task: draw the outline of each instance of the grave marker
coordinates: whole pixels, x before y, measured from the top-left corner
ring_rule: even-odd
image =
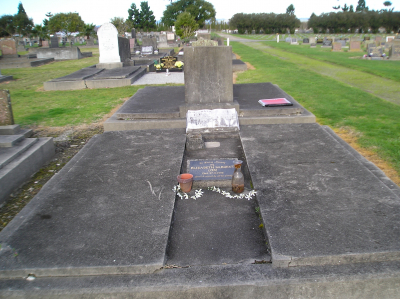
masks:
[[[360,52],[361,50],[361,42],[359,41],[352,41],[351,39],[350,43],[350,47],[349,50],[353,52]]]
[[[0,40],[0,50],[2,51],[2,55],[5,56],[11,56],[18,57],[17,50],[16,41],[12,39],[8,39],[6,40]]]
[[[50,39],[50,48],[59,48],[59,45],[58,38],[55,34],[54,36],[51,36]]]
[[[304,38],[303,40],[303,44],[309,44],[310,42],[309,38]]]
[[[104,23],[98,30],[97,34],[99,38],[99,53],[100,55],[99,60],[99,64],[96,65],[96,67],[109,69],[121,67],[123,66],[119,53],[118,32],[116,28],[113,24],[109,23]]]
[[[332,51],[333,51],[337,52],[342,51],[342,44],[339,42],[334,42],[332,45]]]
[[[389,58],[392,60],[400,60],[400,43],[397,43],[392,45],[389,51]]]
[[[0,90],[0,126],[14,125],[14,121],[13,116],[11,103],[10,94],[8,90]]]
[[[193,175],[193,181],[208,180],[231,180],[235,168],[234,165],[237,161],[237,159],[199,159],[195,160],[187,160],[188,165],[187,168],[189,173]]]

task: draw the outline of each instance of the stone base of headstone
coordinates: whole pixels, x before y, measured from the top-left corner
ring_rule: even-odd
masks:
[[[190,110],[198,110],[211,109],[209,110],[216,109],[230,109],[235,108],[238,114],[239,112],[240,106],[238,102],[236,101],[232,101],[234,102],[220,103],[187,103],[184,105],[179,106],[179,113],[180,117],[186,117],[187,111]]]
[[[201,134],[188,133],[186,137],[186,150],[192,151],[193,150],[197,150],[204,149],[205,145],[203,138]]]
[[[96,68],[109,69],[121,68],[123,67],[123,63],[121,62],[115,62],[113,63],[102,63],[96,64]]]

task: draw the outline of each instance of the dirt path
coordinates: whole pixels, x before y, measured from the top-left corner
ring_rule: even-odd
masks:
[[[399,90],[400,90],[398,82],[397,82],[360,71],[309,58],[302,55],[297,54],[270,47],[259,42],[257,43],[252,42],[250,43],[243,42],[248,46],[287,61],[294,63],[300,67],[334,79],[372,94],[380,98],[400,105]]]

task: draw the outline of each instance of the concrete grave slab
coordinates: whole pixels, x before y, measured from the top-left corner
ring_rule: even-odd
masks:
[[[109,79],[122,79],[127,78],[135,72],[142,68],[139,67],[141,66],[129,66],[131,67],[127,67],[112,69],[105,70],[96,74],[96,76],[90,79],[96,80]]]
[[[88,67],[77,71],[71,74],[61,77],[51,80],[52,81],[77,81],[86,79],[91,77],[95,75],[100,73],[100,72],[104,71],[104,69],[100,69],[93,67]]]
[[[0,277],[21,277],[33,272],[38,276],[51,276],[137,273],[151,273],[161,268],[164,264],[170,226],[175,199],[175,194],[172,190],[180,170],[185,142],[184,130],[167,130],[105,133],[94,137],[88,143],[57,175],[52,178],[38,194],[23,210],[0,234],[1,249],[0,254]],[[18,251],[18,259],[14,255],[14,251]],[[97,161],[101,156],[102,162]]]
[[[400,259],[400,226],[395,225],[400,217],[400,199],[384,183],[362,164],[344,147],[322,127],[316,124],[291,124],[293,125],[249,126],[241,127],[241,138],[255,189],[259,191],[257,195],[271,249],[273,265],[280,267],[287,267],[307,265],[341,264],[363,262],[392,261]]]

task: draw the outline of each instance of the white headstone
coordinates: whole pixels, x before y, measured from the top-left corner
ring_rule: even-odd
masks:
[[[237,128],[239,131],[239,124],[238,115],[236,109],[232,108],[233,109],[224,109],[202,110],[187,110],[187,123],[186,132],[195,129],[199,129],[230,128]]]
[[[109,63],[122,62],[119,55],[118,36],[118,32],[116,28],[113,24],[109,23],[105,23],[98,29],[97,33],[99,40],[99,52],[100,56],[99,59],[99,63]]]

